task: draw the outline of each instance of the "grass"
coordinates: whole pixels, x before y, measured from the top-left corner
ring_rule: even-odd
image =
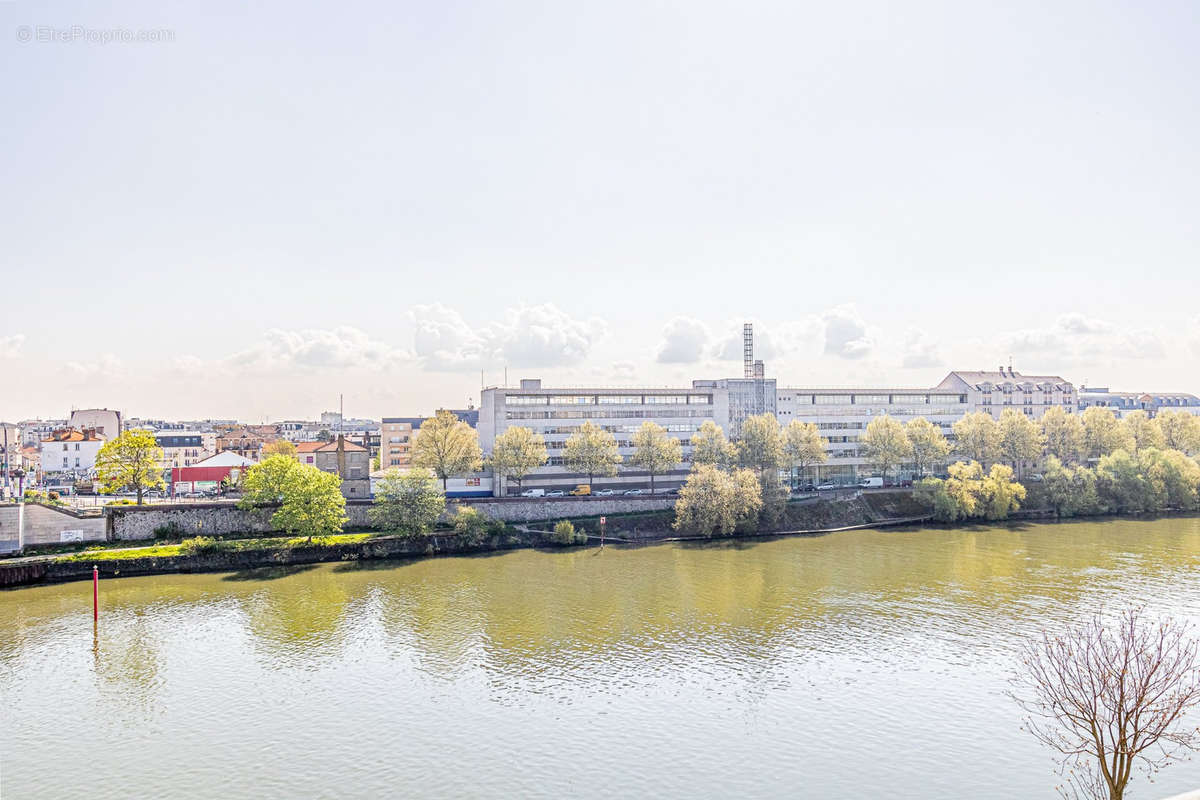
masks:
[[[208,553],[265,551],[311,547],[331,547],[349,544],[357,544],[372,538],[378,534],[354,533],[313,537],[311,541],[306,537],[264,537],[249,539],[216,539],[205,537],[186,539],[177,544],[161,544],[142,547],[115,549],[99,547],[61,556],[56,560],[68,562],[82,562],[138,559],[142,558],[175,557]]]

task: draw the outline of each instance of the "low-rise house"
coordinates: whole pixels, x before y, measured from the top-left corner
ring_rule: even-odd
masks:
[[[230,452],[256,462],[260,460],[263,447],[269,442],[267,438],[247,427],[239,427],[219,433],[215,441],[217,453]]]
[[[321,470],[339,475],[342,480],[342,493],[348,499],[367,499],[370,495],[370,454],[367,448],[349,441],[340,434],[334,442],[303,442],[298,444],[296,457],[301,463],[314,466]]]
[[[55,431],[40,443],[40,463],[44,473],[66,473],[76,477],[91,476],[94,472],[96,457],[107,439],[91,428],[81,430],[70,428],[63,428]]]
[[[201,460],[190,466],[176,467],[171,470],[171,492],[175,497],[194,492],[204,492],[217,489],[226,478],[236,481],[243,472],[254,465],[254,461],[231,451],[225,451]]]

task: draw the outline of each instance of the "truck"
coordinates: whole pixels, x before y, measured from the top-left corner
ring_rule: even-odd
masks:
[[[545,497],[545,489],[536,488],[534,489],[527,489],[521,492],[521,497]]]
[[[570,495],[575,496],[587,496],[591,495],[591,487],[586,484],[578,484],[575,489],[569,492]]]
[[[885,485],[882,477],[870,477],[864,479],[859,482],[859,486],[862,488],[881,488]]]

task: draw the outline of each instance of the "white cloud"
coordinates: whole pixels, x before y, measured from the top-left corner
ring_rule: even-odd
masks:
[[[434,371],[473,370],[501,364],[519,367],[549,367],[575,365],[587,359],[595,342],[607,332],[603,321],[574,319],[551,304],[509,309],[500,321],[474,328],[456,311],[439,304],[416,306],[412,312],[414,323],[414,352],[426,369]]]
[[[107,353],[92,361],[70,361],[63,364],[60,370],[71,380],[85,382],[105,378],[121,377],[124,373],[124,363],[112,353]]]
[[[22,334],[14,334],[0,338],[0,358],[14,358],[18,357],[26,337]]]
[[[637,376],[637,372],[635,364],[629,361],[614,362],[611,366],[611,373],[614,380],[624,382],[633,382]]]
[[[1103,320],[1088,317],[1078,312],[1071,312],[1059,316],[1050,326],[1016,331],[1008,334],[1001,339],[1010,352],[1022,355],[1040,355],[1053,356],[1058,362],[1066,364],[1093,361],[1097,359],[1157,359],[1165,356],[1166,348],[1160,336],[1154,330],[1122,328]]]
[[[874,346],[873,340],[869,337],[866,324],[850,304],[829,309],[821,315],[824,331],[824,354],[847,359],[859,359],[870,353]]]
[[[658,351],[656,362],[666,364],[691,364],[701,361],[709,345],[710,336],[707,326],[693,318],[680,316],[671,320],[663,329],[663,341]]]
[[[378,340],[371,339],[365,332],[353,327],[344,326],[331,329],[284,330],[276,328],[268,330],[260,341],[251,347],[226,359],[226,366],[235,370],[277,371],[362,368],[379,369],[411,357],[406,353]]]
[[[915,329],[910,329],[905,338],[903,346],[902,367],[907,368],[925,368],[941,366],[945,363],[938,350],[937,342],[922,331]]]

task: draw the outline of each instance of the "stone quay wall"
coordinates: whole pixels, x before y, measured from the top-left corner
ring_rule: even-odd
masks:
[[[264,534],[276,532],[270,521],[273,509],[269,507],[245,512],[231,502],[158,504],[143,506],[114,506],[106,509],[108,541],[153,539],[160,532],[170,531],[177,536],[226,536],[236,534]],[[616,496],[610,497],[524,498],[474,498],[447,501],[447,517],[460,506],[469,506],[492,518],[509,523],[526,523],[592,516],[625,514],[667,510],[673,507],[674,498],[667,496]],[[346,507],[348,530],[369,528],[370,501],[348,501]]]

